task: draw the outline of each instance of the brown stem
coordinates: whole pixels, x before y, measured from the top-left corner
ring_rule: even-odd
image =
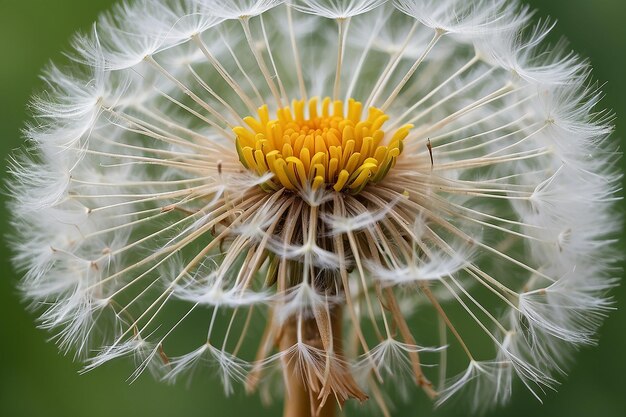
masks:
[[[304,386],[302,378],[292,373],[287,377],[287,382],[289,385],[288,392],[285,400],[283,417],[335,417],[336,413],[336,403],[333,401],[327,401],[323,408],[319,412],[318,416],[313,416],[312,408],[309,397],[309,393]]]
[[[336,405],[335,401],[327,401],[323,407],[319,410],[319,401],[312,393],[310,387],[305,386],[305,381],[301,374],[295,369],[297,365],[297,360],[284,361],[284,374],[286,386],[286,394],[283,417],[335,417],[336,413]],[[291,320],[284,324],[282,337],[280,339],[280,351],[287,351],[298,342],[297,331],[297,320]],[[308,328],[316,327],[315,318],[309,318],[303,323],[303,327]],[[341,321],[338,316],[336,322],[332,324],[335,325]],[[311,404],[311,401],[318,401],[318,404]],[[318,414],[314,415],[314,410],[318,410]]]

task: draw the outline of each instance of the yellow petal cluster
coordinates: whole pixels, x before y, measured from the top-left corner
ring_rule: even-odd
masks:
[[[312,98],[307,102],[303,100],[294,100],[291,107],[285,107],[278,110],[275,119],[271,119],[267,104],[259,108],[257,117],[247,117],[243,119],[247,126],[238,126],[233,128],[236,138],[236,145],[240,160],[245,167],[262,175],[272,172],[274,177],[262,186],[268,191],[284,188],[295,191],[310,189],[331,188],[338,192],[358,193],[369,183],[376,183],[382,180],[394,165],[403,148],[403,141],[414,126],[410,125],[402,126],[392,134],[386,134],[382,129],[383,125],[389,118],[382,110],[372,107],[368,109],[367,117],[363,119],[363,104],[352,99],[347,102],[347,109],[342,100],[333,101],[329,98]]]

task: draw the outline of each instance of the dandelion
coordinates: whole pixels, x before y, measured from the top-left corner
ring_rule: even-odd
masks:
[[[606,293],[615,284],[616,234],[622,221],[614,206],[619,190],[616,144],[610,140],[612,114],[596,110],[601,94],[590,78],[590,66],[562,42],[552,45],[545,40],[554,24],[532,21],[532,11],[512,0],[236,0],[141,0],[122,4],[101,17],[90,32],[75,36],[69,68],[50,66],[45,73],[46,89],[31,102],[35,120],[24,130],[30,146],[13,158],[10,183],[16,266],[24,272],[21,289],[64,352],[73,352],[88,371],[114,358],[132,357],[137,365],[131,380],[146,370],[169,382],[208,373],[222,382],[226,393],[243,388],[267,397],[285,394],[285,416],[330,416],[349,399],[378,405],[379,414],[389,416],[397,394],[422,390],[438,404],[464,393],[475,410],[505,403],[517,378],[539,398],[556,384],[577,347],[594,343],[594,333],[612,304]]]

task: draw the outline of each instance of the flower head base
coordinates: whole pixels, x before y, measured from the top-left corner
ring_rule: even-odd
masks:
[[[373,107],[369,109],[367,118],[362,120],[362,104],[350,98],[346,112],[343,101],[333,101],[327,97],[322,101],[320,110],[317,97],[308,101],[308,116],[306,102],[302,100],[293,102],[292,108],[288,107],[277,110],[277,119],[271,120],[267,104],[258,110],[258,119],[250,117],[243,118],[249,128],[239,126],[232,129],[237,136],[236,144],[241,164],[262,176],[270,172],[276,177],[261,186],[267,189],[276,190],[283,187],[289,190],[331,188],[337,192],[344,191],[357,195],[369,183],[375,184],[384,179],[402,152],[403,142],[413,125],[406,125],[387,137],[382,129],[383,125],[389,118],[383,111]]]

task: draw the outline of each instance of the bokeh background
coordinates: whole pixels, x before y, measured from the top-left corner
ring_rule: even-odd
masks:
[[[49,335],[35,327],[33,315],[25,311],[16,289],[17,275],[11,268],[9,248],[3,243],[0,249],[0,417],[104,417],[119,416],[184,417],[281,416],[280,404],[265,409],[257,397],[245,397],[242,392],[224,400],[221,386],[214,381],[195,380],[192,386],[181,385],[171,386],[156,382],[147,374],[132,385],[125,382],[131,371],[131,364],[122,361],[106,366],[86,375],[79,375],[80,365],[72,362],[72,358],[60,356],[55,346],[47,341]],[[0,0],[0,178],[4,182],[7,155],[21,144],[20,130],[28,116],[26,107],[30,95],[41,87],[40,70],[49,59],[60,60],[72,33],[78,29],[88,29],[98,13],[113,4],[114,0]],[[626,417],[626,284],[614,292],[618,310],[612,313],[601,330],[599,346],[586,349],[579,353],[575,365],[556,393],[548,393],[542,406],[518,384],[511,404],[487,415],[502,417],[583,416]],[[533,0],[527,2],[538,9],[540,17],[555,17],[559,23],[552,37],[567,36],[575,50],[591,59],[598,81],[606,82],[603,106],[614,109],[617,115],[617,136],[625,150],[626,126],[626,0]],[[417,391],[411,402],[397,407],[394,416],[444,417],[469,415],[461,403],[434,410],[429,400]],[[8,213],[5,207],[4,196],[0,196],[0,236],[8,233]],[[360,414],[353,409],[350,416]]]

